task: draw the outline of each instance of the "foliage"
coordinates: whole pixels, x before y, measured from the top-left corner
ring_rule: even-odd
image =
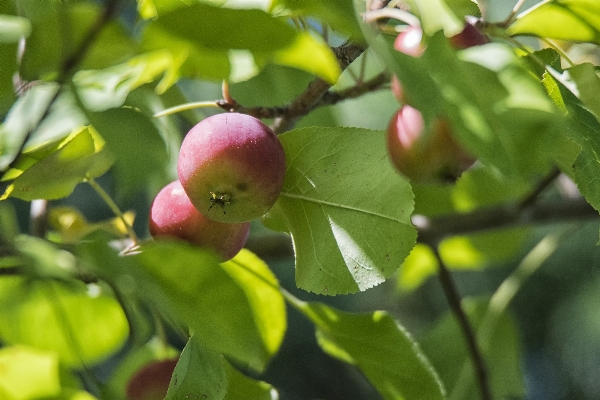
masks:
[[[577,54],[600,44],[600,9],[595,0],[545,0],[523,11],[518,7],[501,22],[494,22],[470,0],[403,1],[215,0],[60,1],[12,0],[0,2],[0,268],[0,399],[124,399],[128,380],[143,366],[160,359],[179,358],[165,399],[276,399],[281,388],[272,381],[269,368],[289,337],[294,312],[308,320],[322,351],[359,372],[381,399],[485,399],[527,396],[520,363],[524,341],[508,305],[526,281],[558,247],[566,220],[597,218],[600,207],[600,72],[592,59]],[[148,200],[175,178],[178,149],[188,128],[218,109],[261,117],[278,134],[288,162],[284,185],[276,204],[260,221],[254,221],[248,248],[221,264],[211,251],[177,240],[149,239],[145,216]],[[453,182],[418,183],[398,174],[388,159],[384,129],[398,105],[386,85],[394,74],[402,84],[403,96],[421,112],[428,127],[440,116],[449,121],[455,141],[478,162]],[[392,281],[395,303],[427,284],[438,273],[450,311],[415,335],[385,303],[353,313],[332,305],[332,298],[359,296]],[[504,284],[481,290],[479,298],[462,301],[450,272],[469,271],[481,277],[491,265],[517,260],[540,231],[532,226],[554,221],[546,247],[534,247]],[[425,52],[418,58],[393,49],[394,35],[414,22],[423,27]],[[447,39],[459,33],[471,16],[478,18],[475,27],[491,38],[491,43],[458,50]],[[265,249],[274,239],[278,253],[292,246],[296,289],[287,291],[275,256]],[[75,201],[82,187],[91,187],[97,196],[91,208],[107,207],[113,215],[86,215],[86,205]],[[560,311],[579,309],[594,293],[589,284]],[[562,195],[556,178],[577,185],[576,196]],[[30,232],[23,233],[22,204],[31,206]],[[588,313],[577,321],[594,326]]]

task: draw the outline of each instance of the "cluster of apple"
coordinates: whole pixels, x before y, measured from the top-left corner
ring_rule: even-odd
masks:
[[[453,181],[475,162],[458,144],[454,139],[449,121],[443,116],[436,118],[427,129],[423,116],[420,111],[410,105],[410,101],[406,98],[399,79],[394,75],[391,81],[391,88],[394,95],[403,106],[393,115],[388,126],[387,142],[388,150],[392,162],[399,172],[413,181],[418,182],[436,182]],[[420,26],[410,26],[397,36],[394,42],[394,48],[402,53],[415,57],[420,57],[425,50],[422,40],[423,33]],[[488,43],[488,38],[468,22],[462,32],[450,38],[450,42],[455,48],[460,49]]]
[[[281,192],[286,168],[285,154],[279,140],[272,130],[258,119],[244,114],[232,113],[222,113],[206,118],[192,128],[184,138],[178,158],[178,180],[170,183],[157,194],[151,206],[149,220],[149,229],[152,237],[167,236],[179,238],[199,246],[211,249],[224,261],[233,258],[245,244],[249,234],[250,221],[264,215],[273,205]]]

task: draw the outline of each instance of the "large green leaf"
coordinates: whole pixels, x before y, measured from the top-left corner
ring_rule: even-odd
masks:
[[[518,15],[516,19],[508,28],[508,33],[512,35],[533,35],[541,37],[571,41],[600,43],[600,3],[595,0],[546,0]]]
[[[54,396],[60,393],[61,389],[59,375],[59,360],[55,353],[40,350],[25,346],[10,346],[0,349],[0,398],[7,400],[28,400],[37,398]]]
[[[299,308],[316,326],[318,343],[327,353],[357,367],[367,378],[386,400],[444,399],[444,390],[433,368],[410,335],[389,315],[382,311],[366,314],[355,314],[339,311],[320,303],[299,303]]]
[[[194,335],[190,339],[183,350],[178,361],[172,376],[168,391],[165,400],[181,400],[196,397],[208,400],[222,400],[227,392],[227,378],[225,368],[225,361],[219,354],[208,348]]]
[[[14,179],[0,199],[5,199],[10,196],[30,201],[37,199],[56,199],[65,197],[73,191],[76,185],[88,178],[93,178],[104,174],[111,166],[114,158],[104,148],[104,142],[88,128],[81,128],[59,143],[55,150],[32,165],[27,165],[42,155],[38,153],[45,153],[46,147],[40,151],[34,151],[30,154],[26,153],[22,165],[18,164],[14,171],[9,171],[8,177]]]
[[[288,132],[280,136],[286,154],[287,168],[284,186],[273,212],[281,212],[293,240],[296,254],[296,282],[299,287],[312,292],[331,295],[363,291],[382,282],[396,270],[414,245],[417,234],[409,221],[413,206],[413,196],[408,182],[396,173],[387,158],[384,132],[347,128],[306,128]]]
[[[140,254],[130,257],[120,257],[111,249],[100,241],[80,245],[80,253],[94,271],[126,292],[135,294],[178,323],[189,327],[203,344],[213,351],[226,355],[252,370],[262,371],[277,349],[277,338],[284,336],[280,331],[285,325],[285,313],[271,314],[272,306],[262,310],[256,308],[264,304],[256,298],[266,294],[274,303],[278,301],[272,293],[272,276],[265,265],[248,261],[245,254],[224,268],[219,265],[215,256],[206,251],[182,242],[158,241],[142,247]],[[251,271],[256,277],[250,282],[240,283],[240,279]]]
[[[65,365],[80,367],[96,363],[115,353],[124,343],[128,334],[128,325],[124,314],[118,303],[113,298],[106,295],[95,295],[87,291],[84,285],[68,285],[55,282],[29,281],[22,277],[13,277],[0,280],[0,300],[4,305],[0,311],[0,336],[5,343],[29,345],[36,348],[55,352]],[[53,261],[59,265],[65,262],[57,256]]]

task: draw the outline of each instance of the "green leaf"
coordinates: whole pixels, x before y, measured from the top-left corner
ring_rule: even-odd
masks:
[[[225,51],[232,49],[246,49],[251,51],[270,52],[283,49],[292,43],[296,35],[294,29],[283,20],[275,18],[261,10],[235,10],[210,6],[206,4],[198,3],[186,8],[182,8],[161,16],[151,23],[148,29],[159,29],[171,35],[196,44],[204,48]]]
[[[0,280],[0,302],[5,305],[0,311],[0,336],[5,343],[30,345],[39,349],[56,352],[64,365],[75,367],[89,366],[98,362],[115,353],[124,343],[128,335],[127,321],[121,308],[114,298],[102,294],[98,295],[87,291],[84,285],[68,285],[55,282],[29,281],[21,277],[13,277]],[[61,259],[55,259],[54,263],[61,263]]]
[[[264,304],[255,299],[266,291],[264,283],[245,283],[240,287],[238,274],[234,280],[218,263],[215,256],[208,252],[183,242],[173,241],[156,241],[141,248],[141,253],[131,257],[120,257],[111,249],[100,241],[79,245],[80,253],[94,271],[124,291],[135,294],[178,323],[189,327],[201,342],[213,351],[231,357],[242,365],[261,372],[275,352],[274,343],[286,315],[268,315],[254,307]],[[257,264],[247,267],[263,274],[261,280],[270,279]],[[248,295],[252,288],[256,293]],[[247,272],[237,271],[244,276]],[[233,266],[224,267],[229,271]]]
[[[43,351],[25,346],[11,346],[0,349],[0,397],[4,400],[26,400],[59,395],[61,389],[59,375],[59,361],[57,356],[51,352]]]
[[[19,2],[19,6],[21,13],[31,21],[32,29],[23,57],[21,71],[25,79],[32,80],[47,76],[54,77],[61,70],[66,59],[74,53],[95,22],[102,17],[103,9],[101,5],[88,2],[38,2],[34,0],[24,0]],[[129,36],[121,24],[114,20],[107,23],[94,39],[88,51],[77,66],[82,69],[94,69],[103,68],[119,62],[132,55],[134,47],[133,39]]]
[[[148,181],[156,174],[163,173],[167,160],[167,155],[165,143],[159,133],[154,121],[145,115],[131,108],[120,108],[97,112],[85,111],[93,126],[106,142],[107,148],[116,157],[115,165],[118,187],[124,195],[128,196],[145,187]]]
[[[7,15],[0,15],[0,43],[16,43],[22,38],[28,37],[31,31],[31,25],[29,21],[25,18],[17,16]]]
[[[508,28],[507,33],[511,35],[533,35],[538,37],[581,42],[592,42],[600,45],[600,4],[595,0],[546,0],[527,10],[518,15],[516,19]]]
[[[18,175],[0,198],[2,200],[10,196],[30,201],[37,199],[56,199],[65,197],[73,191],[75,186],[89,177],[96,177],[105,173],[112,166],[113,158],[105,149],[103,141],[86,127],[72,134],[58,145],[57,150],[27,168]]]
[[[363,39],[359,23],[354,8],[353,0],[333,0],[325,1],[303,0],[272,0],[271,11],[276,14],[291,14],[295,16],[309,16],[316,17],[335,30],[350,37],[356,41],[362,41]]]
[[[445,0],[414,0],[418,9],[424,33],[430,36],[442,29],[447,36],[452,36],[461,32],[464,26],[464,22],[461,16],[457,16],[449,6]]]
[[[283,190],[276,204],[285,217],[288,229],[292,236],[296,253],[296,284],[302,289],[316,293],[332,295],[366,290],[382,282],[395,271],[414,245],[416,233],[410,222],[413,200],[409,184],[395,172],[387,158],[384,132],[347,128],[306,128],[288,132],[280,136],[286,154],[287,168]]]
[[[277,391],[270,385],[262,381],[252,379],[241,373],[228,363],[225,363],[227,378],[227,391],[223,400],[278,400],[279,398]]]
[[[286,312],[284,299],[280,291],[278,281],[265,262],[248,250],[243,248],[234,258],[220,265],[245,293],[253,314],[253,318],[268,351],[273,354],[278,350],[284,338],[286,327]]]
[[[442,319],[426,335],[420,342],[424,352],[438,372],[450,394],[449,398],[456,399],[477,399],[481,397],[477,384],[474,380],[476,375],[466,348],[464,337],[453,315],[446,313]],[[509,315],[503,314],[499,320],[489,342],[489,348],[484,355],[489,369],[490,381],[494,398],[521,398],[525,395],[521,364],[519,336],[514,320]],[[484,317],[487,307],[487,301],[464,301],[463,306],[476,330]]]
[[[202,341],[194,335],[189,340],[182,352],[173,373],[167,394],[164,400],[181,400],[195,397],[210,400],[219,400],[223,399],[227,390],[227,378],[224,366],[225,362],[223,358],[217,353],[207,348]]]
[[[410,399],[445,399],[444,390],[434,370],[415,342],[409,335],[391,316],[382,311],[366,314],[355,314],[339,311],[320,303],[302,303],[297,306],[317,327],[317,340],[322,349],[332,356],[356,366],[367,378],[386,400]]]

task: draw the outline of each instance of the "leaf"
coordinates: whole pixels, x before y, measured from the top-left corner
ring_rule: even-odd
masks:
[[[264,283],[252,282],[238,284],[239,274],[234,280],[217,262],[216,257],[209,252],[179,241],[156,241],[141,248],[141,254],[120,258],[112,249],[100,242],[84,243],[78,246],[79,253],[93,271],[121,289],[136,295],[178,323],[190,328],[202,343],[215,352],[226,355],[242,365],[256,371],[262,371],[275,352],[275,338],[283,334],[277,332],[285,323],[285,314],[272,315],[255,308],[260,302],[255,298],[265,291]],[[261,281],[270,279],[258,264],[247,267],[261,273]],[[245,256],[239,262],[245,264]],[[252,289],[255,293],[249,295]]]
[[[422,349],[438,372],[452,398],[461,399],[475,399],[481,397],[478,387],[474,379],[476,375],[466,349],[465,340],[453,316],[448,311],[426,335],[420,342]],[[486,359],[489,370],[490,381],[494,398],[521,398],[525,395],[523,377],[521,373],[521,361],[519,336],[515,322],[511,316],[504,314],[499,320],[490,341],[490,346],[484,355]],[[487,308],[487,301],[464,301],[463,306],[475,328],[479,326]]]
[[[21,72],[24,78],[28,80],[34,80],[44,76],[55,76],[61,70],[66,59],[74,53],[95,22],[102,17],[103,9],[101,5],[87,2],[71,2],[67,3],[47,2],[42,3],[32,0],[19,1],[19,7],[22,14],[31,21],[32,28],[23,57]],[[108,22],[94,39],[89,49],[77,66],[82,69],[92,69],[103,68],[122,61],[133,54],[134,44],[133,40],[117,20],[113,20]]]
[[[31,29],[31,25],[29,21],[25,18],[17,16],[8,15],[4,15],[0,14],[0,43],[15,43],[19,41],[22,37],[25,38],[30,35]]]
[[[324,1],[302,0],[273,0],[271,6],[271,11],[276,14],[290,12],[296,16],[310,16],[318,18],[324,23],[342,34],[350,37],[355,41],[362,41],[363,39],[359,23],[355,13],[354,5],[352,0],[334,0]]]
[[[274,354],[279,348],[283,340],[286,328],[286,312],[284,299],[280,291],[278,281],[265,262],[247,249],[243,249],[232,259],[220,265],[240,287],[245,293],[253,314],[253,318],[268,351]]]
[[[128,335],[128,327],[126,318],[119,304],[111,297],[105,295],[93,296],[87,292],[84,285],[73,286],[55,282],[29,281],[21,277],[0,280],[0,303],[5,305],[0,310],[0,336],[5,343],[26,345],[57,353],[63,365],[75,367],[90,366],[115,353],[124,343]],[[54,263],[61,263],[61,259],[55,259]]]
[[[464,22],[461,15],[461,18],[454,13],[445,0],[415,0],[419,12],[424,33],[430,36],[434,34],[439,30],[443,30],[446,36],[452,36],[461,32],[464,26]]]
[[[113,158],[103,147],[103,142],[87,128],[83,128],[71,135],[58,146],[57,150],[26,169],[14,179],[0,200],[4,200],[10,196],[29,201],[37,199],[56,199],[68,196],[73,191],[75,186],[89,177],[93,178],[103,174],[112,166]]]
[[[339,311],[320,303],[302,303],[297,306],[317,327],[317,340],[322,349],[330,355],[355,366],[361,371],[386,400],[410,399],[445,399],[445,392],[434,370],[410,335],[391,317],[385,312],[381,311],[365,314],[355,314]]]
[[[26,400],[43,397],[57,396],[61,391],[59,375],[59,361],[57,356],[51,352],[43,351],[25,346],[10,346],[0,349],[0,397],[4,400]]]
[[[173,373],[167,394],[164,400],[182,400],[192,398],[211,400],[222,400],[225,396],[227,389],[227,378],[225,368],[225,361],[220,355],[209,349],[194,335],[189,340],[182,352]]]
[[[224,400],[278,400],[279,398],[277,391],[272,386],[265,382],[256,380],[248,377],[237,370],[228,363],[225,363],[225,365],[227,376],[227,391]]]
[[[153,178],[153,175],[163,173],[167,160],[167,154],[165,144],[156,127],[149,117],[131,108],[120,108],[97,112],[85,111],[93,126],[106,142],[107,147],[116,158],[115,165],[117,181],[122,194],[129,196],[144,187],[149,180]]]
[[[545,0],[518,15],[516,19],[507,29],[507,33],[511,35],[534,35],[538,37],[580,42],[592,42],[600,45],[600,4],[595,0]]]
[[[349,128],[306,128],[288,132],[280,136],[286,154],[287,168],[283,189],[276,205],[286,218],[285,222],[292,237],[296,254],[296,284],[302,289],[316,293],[332,295],[366,290],[382,282],[395,271],[414,245],[416,233],[409,220],[414,205],[409,184],[394,171],[388,159],[383,132]]]

